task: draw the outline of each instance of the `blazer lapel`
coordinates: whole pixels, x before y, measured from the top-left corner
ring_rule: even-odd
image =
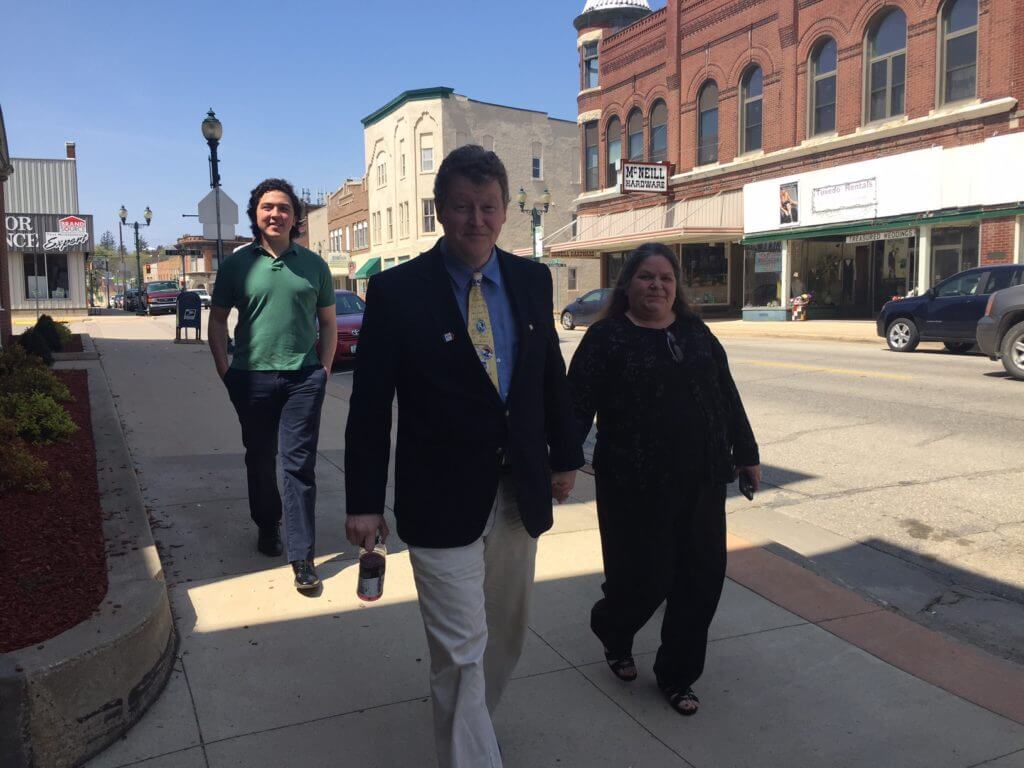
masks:
[[[503,405],[500,396],[495,389],[470,340],[464,319],[457,303],[451,282],[451,278],[444,265],[439,244],[421,256],[426,262],[431,294],[429,304],[436,323],[442,335],[453,334],[452,342],[458,351],[459,369],[458,375],[466,377],[476,389],[485,389],[498,404]]]

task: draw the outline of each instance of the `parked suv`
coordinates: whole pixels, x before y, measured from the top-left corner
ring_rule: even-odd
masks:
[[[969,269],[942,281],[922,295],[890,301],[884,305],[877,319],[877,334],[886,339],[890,349],[897,352],[912,352],[920,341],[942,341],[950,352],[963,353],[974,347],[976,326],[984,314],[989,295],[996,290],[1021,283],[1021,273],[1024,269],[1022,265],[999,265]]]
[[[1024,380],[1024,274],[1018,274],[1016,285],[994,292],[988,300],[985,314],[977,324],[976,337],[979,349],[993,360],[1001,359],[1004,367],[1011,376]]]

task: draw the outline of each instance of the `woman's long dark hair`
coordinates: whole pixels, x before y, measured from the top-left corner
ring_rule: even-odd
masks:
[[[670,264],[676,279],[676,295],[672,308],[677,316],[695,317],[695,313],[686,299],[682,282],[680,262],[674,250],[668,246],[657,242],[643,243],[631,253],[623,267],[615,283],[611,300],[604,314],[605,317],[624,316],[629,309],[628,288],[640,265],[646,259],[653,256],[663,257]]]

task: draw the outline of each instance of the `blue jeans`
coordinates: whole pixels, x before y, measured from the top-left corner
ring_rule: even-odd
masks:
[[[311,366],[295,371],[249,371],[231,368],[223,378],[240,422],[245,453],[251,518],[261,528],[276,528],[284,515],[286,550],[289,561],[310,559],[314,555],[316,490],[315,471],[321,411],[326,389],[327,373],[321,366]],[[284,475],[284,508],[277,481],[276,459],[279,447]]]

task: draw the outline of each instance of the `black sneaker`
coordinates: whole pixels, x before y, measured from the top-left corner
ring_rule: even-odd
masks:
[[[259,552],[270,557],[280,557],[283,553],[283,544],[281,539],[279,526],[275,526],[271,528],[260,528],[258,537],[257,548]]]
[[[312,560],[296,560],[291,563],[295,577],[294,585],[299,591],[304,591],[316,589],[320,584],[320,580],[314,569]]]

